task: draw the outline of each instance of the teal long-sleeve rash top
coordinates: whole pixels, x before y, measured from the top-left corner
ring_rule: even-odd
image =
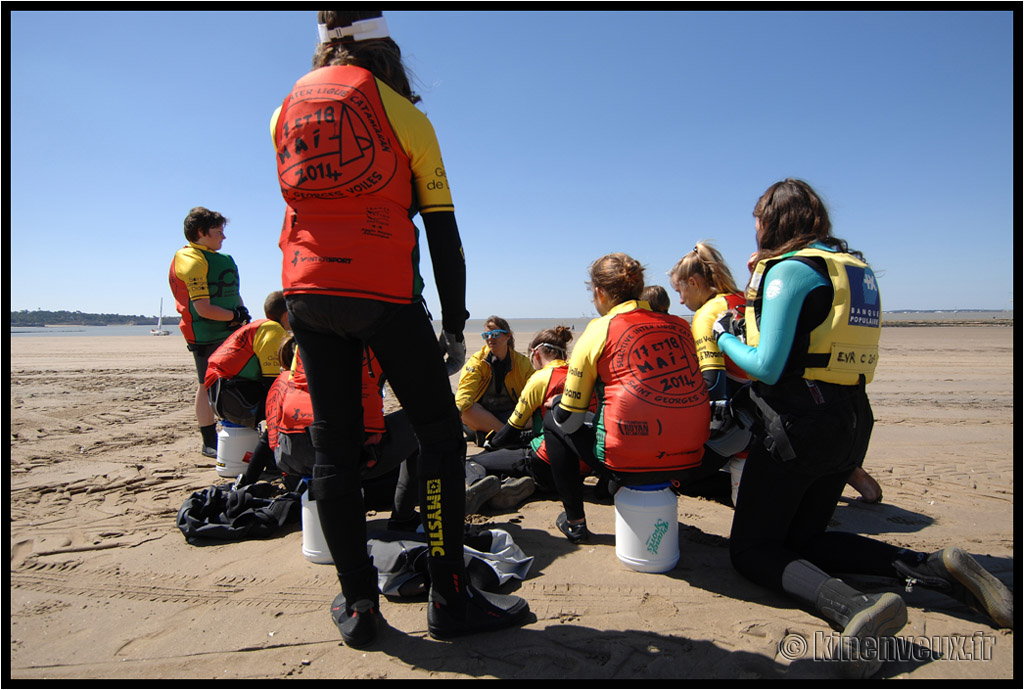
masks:
[[[786,260],[773,265],[762,278],[764,295],[759,326],[759,344],[755,347],[748,346],[736,337],[728,333],[721,336],[718,342],[720,350],[748,374],[770,385],[777,383],[783,372],[795,339],[798,324],[806,299],[815,290],[825,289],[831,294],[832,287],[826,278],[811,267],[800,261]],[[813,242],[812,248],[833,251],[830,247]],[[754,318],[752,306],[746,318]]]

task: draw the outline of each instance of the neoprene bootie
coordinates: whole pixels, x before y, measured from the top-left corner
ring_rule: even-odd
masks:
[[[964,550],[958,547],[949,547],[931,554],[917,554],[916,559],[893,561],[893,567],[906,578],[908,591],[915,584],[940,591],[975,610],[987,614],[999,628],[1011,628],[1013,624],[1013,596],[1011,591],[999,580],[992,575]]]
[[[332,602],[331,616],[347,647],[362,648],[375,641],[380,626],[383,621],[379,608],[379,591],[377,581],[377,570],[371,563],[350,573],[338,573],[342,591]]]

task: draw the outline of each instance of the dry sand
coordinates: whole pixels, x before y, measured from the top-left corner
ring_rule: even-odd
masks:
[[[189,546],[175,526],[176,512],[190,493],[220,482],[212,461],[200,456],[192,405],[195,382],[193,362],[178,334],[169,337],[11,337],[10,605],[10,676],[15,679],[123,679],[384,678],[389,679],[512,678],[632,679],[677,678],[798,679],[835,677],[836,665],[811,658],[831,631],[821,619],[736,575],[729,563],[727,544],[732,509],[714,499],[682,497],[679,503],[681,561],[671,573],[659,575],[629,571],[615,556],[613,506],[588,503],[588,520],[597,538],[590,545],[572,546],[553,526],[561,506],[551,500],[531,500],[515,511],[472,519],[506,529],[535,561],[529,578],[511,589],[528,600],[537,619],[523,628],[449,642],[434,641],[426,634],[424,601],[382,603],[389,627],[370,651],[346,649],[329,619],[328,606],[339,588],[332,568],[304,560],[298,526],[268,540]],[[884,328],[880,366],[870,392],[877,421],[866,465],[884,489],[883,505],[861,505],[848,487],[835,515],[835,526],[924,551],[960,544],[1012,588],[1014,580],[1013,327]],[[1014,634],[993,629],[983,617],[950,599],[919,588],[908,594],[893,580],[860,581],[867,589],[903,592],[910,609],[902,661],[888,663],[879,676],[924,679],[1012,678],[1014,673]],[[382,528],[386,514],[368,516],[372,528]],[[809,642],[804,656],[794,635]]]

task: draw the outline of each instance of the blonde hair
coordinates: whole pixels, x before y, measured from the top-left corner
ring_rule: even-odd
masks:
[[[684,283],[693,275],[698,275],[713,289],[718,293],[732,294],[740,291],[736,284],[728,267],[720,252],[705,240],[696,244],[693,250],[682,257],[668,273],[673,285]]]

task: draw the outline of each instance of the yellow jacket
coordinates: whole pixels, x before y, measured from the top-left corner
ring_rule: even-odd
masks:
[[[491,366],[487,359],[491,352],[489,346],[485,345],[468,359],[461,373],[455,398],[460,414],[482,398],[491,381],[492,373]],[[510,407],[516,403],[527,382],[534,372],[534,368],[526,356],[510,348],[509,355],[511,361],[509,371],[505,377],[504,386],[510,397]]]

